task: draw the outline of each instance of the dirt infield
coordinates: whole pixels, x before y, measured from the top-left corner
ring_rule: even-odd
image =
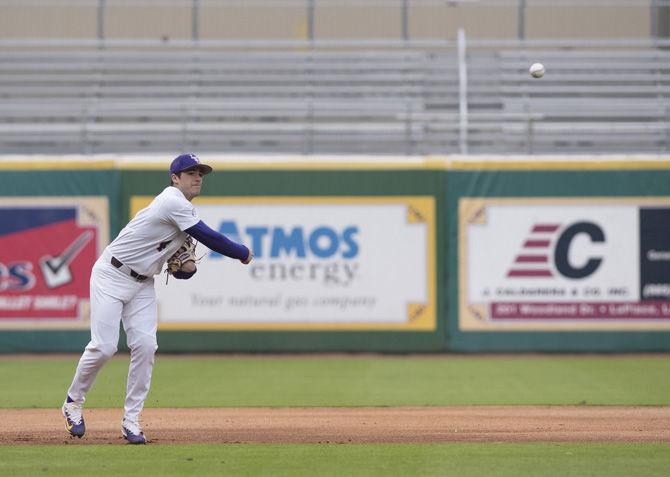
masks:
[[[336,408],[238,408],[144,409],[143,424],[147,436],[152,444],[218,443],[328,443],[332,444],[363,443],[510,442],[670,442],[670,407],[514,406],[470,406],[464,407]],[[0,409],[0,444],[126,444],[120,436],[121,409],[90,409],[85,411],[87,433],[83,439],[70,438],[65,429],[59,409]]]

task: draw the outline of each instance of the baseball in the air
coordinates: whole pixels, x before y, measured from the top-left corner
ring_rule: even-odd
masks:
[[[529,71],[531,76],[535,78],[540,78],[544,76],[545,72],[545,68],[543,64],[541,63],[534,63],[530,66]]]

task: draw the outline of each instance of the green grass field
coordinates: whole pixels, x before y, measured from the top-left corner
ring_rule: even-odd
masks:
[[[256,406],[439,406],[462,405],[670,405],[670,356],[606,356],[568,357],[531,355],[527,356],[453,357],[317,356],[200,357],[171,355],[157,357],[152,387],[145,407],[233,407]],[[19,359],[0,359],[0,381],[14,384],[0,389],[0,408],[52,408],[61,405],[77,364],[78,356]],[[87,399],[86,407],[122,407],[129,356],[120,355],[110,361],[102,371]]]
[[[225,446],[201,445],[131,447],[127,446],[0,446],[0,474],[7,477],[17,475],[85,475],[116,476],[131,473],[135,475],[207,475],[315,476],[479,476],[591,476],[598,475],[614,477],[647,476],[666,476],[670,465],[670,451],[667,444],[624,445],[619,444],[459,444],[401,445],[232,445]]]
[[[324,356],[204,356],[158,356],[147,407],[296,406],[393,406],[508,405],[670,405],[670,356],[554,356],[538,355],[516,356]],[[0,475],[74,475],[90,473],[109,475],[130,472],[148,475],[419,475],[500,476],[589,475],[667,475],[670,464],[670,443],[648,444],[563,444],[549,443],[513,444],[492,443],[409,445],[188,445],[150,445],[140,448],[125,446],[77,446],[76,442],[65,446],[0,446]],[[0,358],[0,406],[7,408],[59,408],[70,381],[79,356]],[[128,356],[117,356],[104,368],[87,400],[87,407],[122,407],[128,362]]]

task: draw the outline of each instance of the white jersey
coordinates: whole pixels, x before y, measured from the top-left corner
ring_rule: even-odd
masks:
[[[176,187],[168,186],[153,200],[149,206],[141,210],[123,229],[116,238],[107,248],[111,255],[140,275],[151,276],[160,273],[166,260],[179,249],[188,236],[183,230],[190,228],[200,220],[194,207]]]

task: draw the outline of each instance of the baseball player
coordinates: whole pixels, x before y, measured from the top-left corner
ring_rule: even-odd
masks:
[[[116,353],[119,336],[119,321],[123,323],[131,356],[121,433],[131,444],[143,444],[147,441],[141,427],[139,417],[149,390],[157,345],[157,312],[153,277],[161,272],[165,261],[183,252],[182,245],[191,237],[215,251],[248,264],[253,260],[253,252],[245,246],[234,242],[209,227],[199,219],[191,200],[200,194],[203,176],[212,172],[212,168],[204,164],[193,154],[183,154],[174,159],[170,168],[171,185],[167,187],[144,209],[135,216],[104,251],[93,267],[90,281],[91,327],[91,338],[78,364],[75,375],[62,408],[67,430],[73,436],[82,437],[86,431],[82,411],[85,398],[101,368]],[[175,278],[188,279],[195,273],[195,267],[172,273]]]

